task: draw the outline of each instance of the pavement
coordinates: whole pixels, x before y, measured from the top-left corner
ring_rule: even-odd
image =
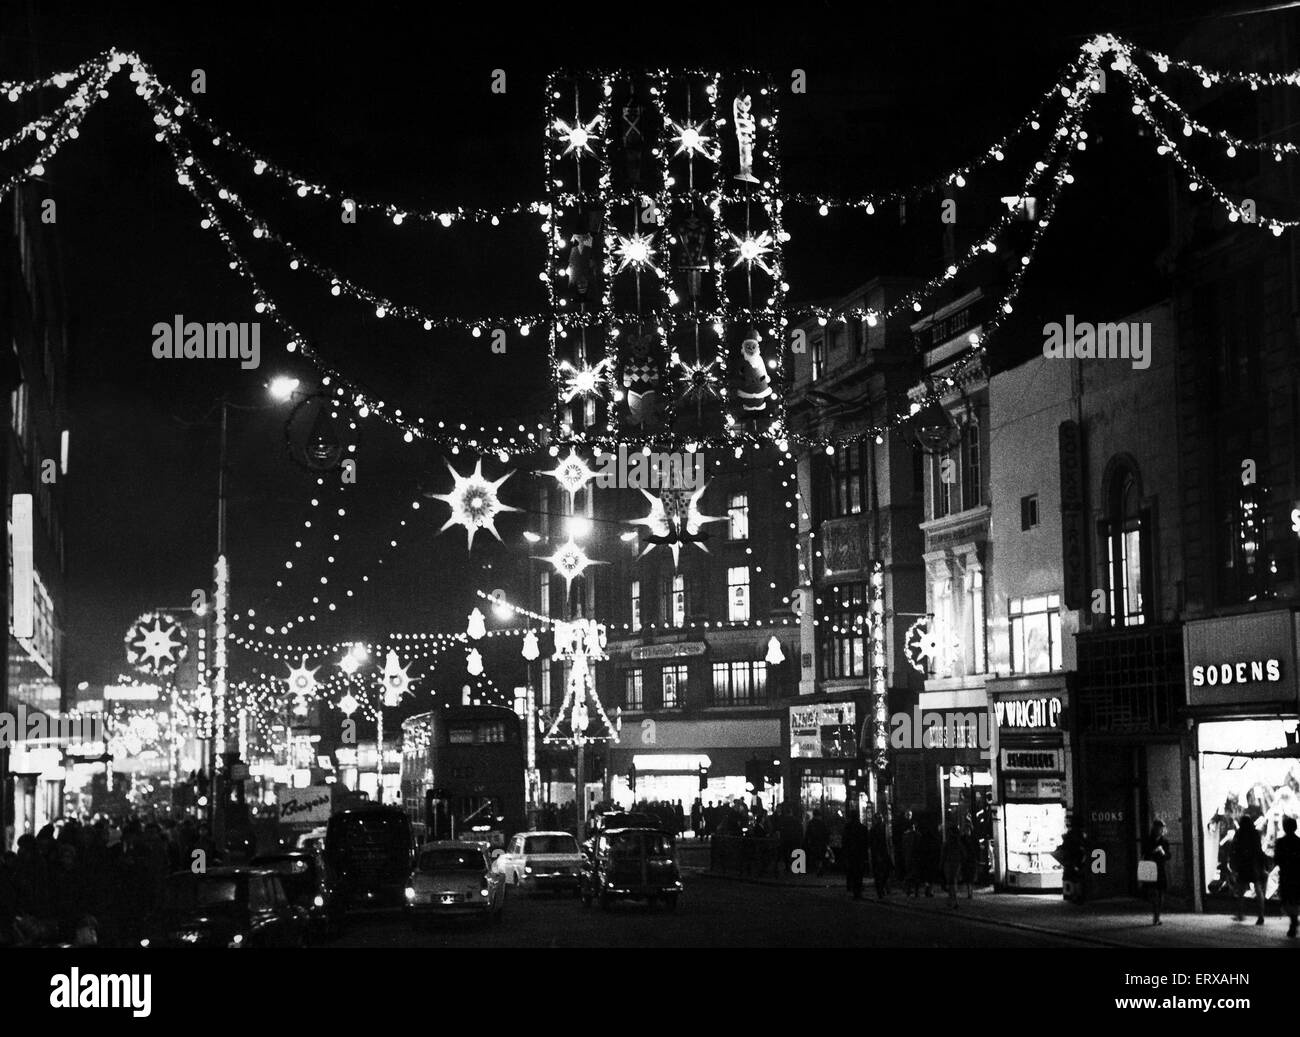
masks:
[[[863,903],[880,910],[950,918],[1104,946],[1134,948],[1300,948],[1300,939],[1286,939],[1287,921],[1275,904],[1270,904],[1265,926],[1256,926],[1253,914],[1240,923],[1227,913],[1162,912],[1162,925],[1153,926],[1150,905],[1144,900],[1103,900],[1077,905],[1066,901],[1058,894],[999,893],[977,889],[970,900],[961,895],[954,910],[941,890],[935,889],[934,897],[909,897],[898,891],[878,902],[870,879],[866,882]],[[684,864],[684,876],[699,882],[820,891],[831,890],[846,892],[844,875],[759,877],[709,871],[706,854]]]

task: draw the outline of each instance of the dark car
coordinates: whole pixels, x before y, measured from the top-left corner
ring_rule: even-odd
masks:
[[[330,817],[325,838],[325,857],[338,895],[349,910],[373,908],[403,908],[406,902],[405,891],[414,863],[414,838],[410,820],[405,812],[395,807],[372,805],[342,811]]]
[[[615,899],[642,899],[652,907],[661,898],[670,911],[676,909],[683,887],[675,857],[675,844],[672,835],[657,828],[630,827],[626,828],[607,828],[594,837],[592,848],[584,861],[580,881],[580,895],[584,906],[590,906],[594,899],[606,910]]]
[[[160,907],[147,921],[141,947],[302,947],[305,938],[306,912],[290,903],[279,876],[271,870],[241,866],[214,868],[200,875],[181,871],[168,877]]]
[[[255,857],[251,863],[253,867],[267,869],[277,873],[291,903],[307,911],[309,929],[312,935],[319,938],[340,932],[345,908],[334,889],[322,853],[307,851],[292,851]]]

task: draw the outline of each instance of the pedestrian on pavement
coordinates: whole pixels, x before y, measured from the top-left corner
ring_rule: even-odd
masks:
[[[878,900],[889,894],[889,880],[893,869],[888,840],[888,832],[882,815],[876,814],[870,833],[870,864]]]
[[[961,878],[965,852],[957,827],[956,819],[952,818],[946,828],[941,849],[941,869],[945,886],[948,892],[950,909],[958,908],[957,888]]]
[[[1297,834],[1297,819],[1286,815],[1282,820],[1283,834],[1275,843],[1274,858],[1278,868],[1278,894],[1284,910],[1290,921],[1287,937],[1291,939],[1297,938],[1297,924],[1300,911],[1300,838]]]
[[[968,900],[973,899],[973,886],[976,876],[978,853],[978,843],[973,834],[973,826],[967,821],[962,823],[961,840],[963,851],[963,861],[961,871],[961,880],[966,886]]]
[[[857,900],[862,900],[863,883],[869,856],[869,834],[866,828],[861,824],[856,810],[849,810],[842,836],[841,854],[846,872],[848,892]]]
[[[696,797],[691,807],[690,817],[691,829],[697,839],[703,839],[703,805],[700,798]]]
[[[900,842],[900,865],[904,878],[904,886],[907,897],[915,897],[919,891],[921,870],[917,843],[918,835],[911,811],[906,811],[904,825]]]
[[[917,855],[919,859],[920,880],[924,885],[925,897],[932,897],[934,883],[942,881],[942,840],[935,827],[935,820],[927,814],[920,827],[917,842]]]
[[[1156,880],[1153,887],[1153,925],[1158,926],[1162,924],[1160,916],[1163,904],[1163,897],[1168,885],[1167,876],[1167,866],[1170,855],[1170,845],[1165,835],[1166,823],[1158,818],[1153,821],[1143,858],[1156,864]]]
[[[679,837],[685,832],[686,824],[685,813],[682,800],[678,799],[675,805],[674,817],[675,821],[675,833]]]
[[[1248,806],[1243,811],[1233,838],[1230,857],[1233,874],[1237,910],[1234,920],[1243,921],[1243,899],[1253,883],[1258,910],[1256,926],[1265,925],[1265,861],[1261,838],[1257,826],[1258,806]]]
[[[822,876],[829,843],[829,831],[824,820],[820,809],[815,809],[805,831],[805,847],[809,860],[809,864],[815,864],[817,876]]]

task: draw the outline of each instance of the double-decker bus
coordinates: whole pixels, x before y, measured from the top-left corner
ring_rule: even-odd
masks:
[[[495,706],[449,706],[409,718],[402,723],[403,737],[401,775],[401,790],[404,807],[413,824],[423,825],[428,840],[460,839],[486,842],[494,849],[504,849],[509,836],[526,828],[524,793],[525,759],[520,720],[511,709]]]

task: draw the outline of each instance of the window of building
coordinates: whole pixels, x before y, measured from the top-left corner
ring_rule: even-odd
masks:
[[[817,632],[820,677],[824,679],[867,676],[867,585],[863,583],[851,583],[829,588],[823,593]]]
[[[1039,522],[1038,498],[1036,494],[1021,496],[1021,526],[1023,532],[1037,527]]]
[[[663,667],[662,676],[662,708],[667,709],[673,709],[681,706],[685,698],[686,689],[688,678],[688,668],[686,664],[675,664]]]
[[[730,495],[728,503],[728,540],[747,540],[749,536],[749,520],[748,495],[744,492],[737,492]]]
[[[860,357],[866,352],[867,330],[864,320],[852,318],[849,325],[850,329],[852,352],[855,357]]]
[[[641,629],[641,585],[639,580],[632,580],[630,588],[631,622],[631,630],[638,631]]]
[[[710,705],[726,706],[755,704],[765,701],[767,697],[767,666],[761,661],[713,662]]]
[[[932,518],[943,518],[955,511],[959,492],[959,470],[954,452],[950,451],[945,453],[931,456]]]
[[[625,672],[625,691],[624,706],[630,710],[643,710],[644,704],[643,669],[637,668]]]
[[[665,576],[662,583],[661,606],[661,622],[672,627],[684,627],[686,623],[687,609],[687,588],[685,575],[679,573]]]
[[[972,568],[967,570],[965,578],[966,602],[967,614],[965,626],[965,639],[968,645],[967,659],[971,673],[983,673],[987,671],[986,640],[987,627],[984,606],[984,585],[982,569]]]
[[[832,355],[842,347],[844,340],[844,325],[837,321],[834,321],[827,326],[826,335],[828,341],[827,350],[828,355]]]
[[[972,421],[967,423],[962,433],[961,448],[961,495],[963,510],[979,507],[982,503],[981,472],[982,462],[978,423]]]
[[[746,621],[750,618],[750,595],[749,572],[748,567],[728,567],[728,620],[733,622]]]
[[[1113,624],[1119,626],[1141,625],[1146,622],[1147,602],[1149,598],[1146,581],[1149,577],[1149,513],[1142,508],[1139,480],[1136,473],[1126,467],[1118,471],[1112,481],[1108,504],[1108,515],[1104,531],[1106,546],[1108,601]]]
[[[1011,637],[1011,668],[1014,673],[1028,673],[1058,671],[1062,668],[1062,644],[1059,594],[1026,598],[1012,598],[1009,603],[1009,614]]]
[[[828,473],[827,484],[829,496],[827,503],[827,517],[834,518],[861,514],[865,503],[863,458],[865,448],[860,444],[849,444],[839,448],[828,459]]]
[[[978,423],[972,420],[965,424],[954,447],[946,452],[932,456],[932,518],[941,518],[959,511],[978,507],[983,503],[981,479],[982,457]]]
[[[824,335],[819,334],[813,337],[812,346],[812,380],[817,381],[826,371],[826,344]]]
[[[551,602],[550,595],[551,573],[540,573],[538,577],[538,610],[541,615],[549,617],[551,613]]]

